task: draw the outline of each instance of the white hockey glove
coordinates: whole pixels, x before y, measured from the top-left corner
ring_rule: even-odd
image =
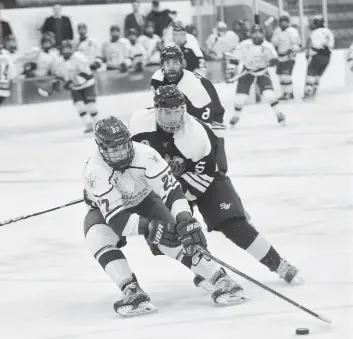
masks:
[[[207,242],[200,223],[194,218],[192,218],[187,221],[183,221],[177,224],[176,227],[178,233],[181,239],[182,244],[184,249],[184,253],[189,256],[193,256],[197,250],[197,245],[198,245],[206,249],[207,247]]]

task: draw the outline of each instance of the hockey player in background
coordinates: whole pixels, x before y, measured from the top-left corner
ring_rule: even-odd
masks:
[[[147,53],[145,49],[142,44],[138,41],[138,38],[136,29],[132,28],[130,28],[127,33],[127,37],[131,45],[130,47],[129,56],[131,63],[130,70],[134,73],[139,73],[143,71],[146,65],[147,61]]]
[[[347,56],[347,61],[349,65],[350,70],[353,72],[353,42],[349,48]]]
[[[158,65],[160,64],[160,60],[162,48],[162,43],[161,39],[158,35],[154,33],[155,26],[153,22],[152,21],[148,21],[145,28],[144,33],[138,37],[138,41],[144,48],[147,54],[147,66],[152,65]]]
[[[240,71],[244,74],[239,78],[236,91],[234,114],[229,123],[233,126],[239,121],[241,112],[249,95],[252,84],[256,82],[262,95],[272,108],[277,118],[278,123],[285,125],[285,117],[278,107],[278,98],[274,91],[272,82],[267,68],[276,66],[278,62],[278,56],[272,44],[264,40],[264,30],[258,25],[253,25],[251,32],[251,38],[245,40],[240,43],[232,54],[228,55],[229,61],[228,67],[233,71],[242,63],[243,69]]]
[[[12,57],[8,50],[2,47],[0,47],[0,107],[5,100],[5,99],[11,96],[11,86],[12,82],[17,75],[17,73],[15,65],[12,59]]]
[[[282,96],[279,100],[289,100],[294,98],[292,80],[292,74],[295,63],[296,58],[296,54],[301,50],[301,45],[300,38],[298,30],[290,26],[290,20],[289,16],[281,16],[279,19],[279,26],[275,30],[272,37],[272,43],[275,47],[278,54],[278,59],[277,72],[282,90]]]
[[[199,43],[195,42],[196,38],[187,33],[185,28],[181,22],[176,22],[173,26],[173,42],[180,47],[184,55],[184,68],[189,71],[197,73],[205,77],[207,73],[206,62],[203,53],[200,48]]]
[[[113,25],[110,29],[110,33],[111,37],[109,42],[104,42],[102,46],[101,61],[105,63],[107,70],[116,70],[122,73],[126,73],[131,65],[130,54],[129,56],[131,46],[130,42],[126,38],[122,37],[119,26]]]
[[[93,128],[98,114],[96,102],[95,81],[92,71],[90,67],[90,63],[82,53],[75,51],[72,42],[66,40],[62,42],[61,52],[61,56],[55,70],[55,74],[60,81],[64,83],[64,88],[71,91],[71,96],[78,113],[85,125],[84,133],[93,132]],[[59,85],[57,80],[53,84],[53,88]]]
[[[96,70],[101,67],[100,56],[100,51],[98,46],[96,42],[92,39],[88,37],[88,29],[86,24],[84,23],[79,23],[77,27],[78,33],[79,36],[78,41],[75,42],[75,47],[76,51],[80,52],[85,55],[87,59],[90,64],[90,68],[93,70]]]
[[[167,162],[151,147],[132,141],[127,127],[115,117],[109,117],[97,122],[95,130],[95,138],[98,148],[89,159],[84,170],[85,190],[85,200],[90,208],[85,218],[84,225],[85,241],[92,254],[115,284],[122,290],[123,298],[114,304],[115,311],[122,316],[131,316],[151,312],[156,310],[147,293],[142,290],[121,249],[126,243],[126,238],[133,236],[144,235],[154,255],[164,254],[180,262],[197,274],[201,274],[209,279],[214,290],[211,297],[214,302],[225,305],[238,304],[249,299],[243,294],[243,290],[218,264],[197,253],[196,245],[206,248],[206,240],[200,224],[192,215],[187,201]]]
[[[23,73],[27,78],[38,77],[42,77],[52,75],[55,73],[55,68],[58,62],[60,56],[60,52],[55,46],[55,38],[51,32],[45,32],[42,37],[40,43],[40,47],[35,47],[29,52],[19,59],[23,64]]]
[[[175,84],[184,95],[185,97],[188,113],[208,124],[215,130],[219,137],[219,143],[217,155],[218,165],[220,169],[225,173],[227,172],[227,164],[225,152],[224,139],[221,134],[226,127],[224,123],[224,115],[225,111],[221,103],[217,92],[213,84],[207,79],[196,73],[183,69],[183,61],[184,57],[183,53],[179,47],[174,45],[164,47],[161,56],[161,69],[156,71],[153,75],[151,81],[151,86],[154,93],[160,86]]]
[[[154,98],[154,108],[137,113],[130,118],[130,129],[133,140],[149,145],[156,150],[169,163],[174,175],[180,183],[186,197],[190,203],[197,206],[210,232],[215,231],[223,233],[229,240],[250,254],[261,263],[268,267],[270,271],[275,272],[288,283],[302,283],[301,275],[297,268],[282,258],[270,243],[262,237],[250,222],[240,199],[228,177],[219,171],[216,164],[215,153],[217,146],[217,138],[207,125],[196,119],[187,113],[185,97],[175,85],[166,85],[158,88]],[[206,281],[198,275],[195,279],[196,286],[200,284],[207,288]]]
[[[306,54],[308,63],[307,68],[306,79],[304,91],[304,100],[313,99],[316,97],[316,93],[319,86],[320,80],[330,62],[331,54],[334,47],[335,40],[332,31],[325,27],[324,19],[320,14],[310,19],[310,28],[312,31],[309,38]]]

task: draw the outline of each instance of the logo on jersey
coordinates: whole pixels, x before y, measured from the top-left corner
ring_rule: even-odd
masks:
[[[232,203],[226,203],[224,202],[220,204],[220,208],[224,210],[226,210],[230,209],[230,207]]]
[[[166,154],[165,159],[169,165],[175,177],[179,177],[184,173],[185,169],[185,161],[182,157],[176,156],[175,156],[172,158],[171,158],[167,155]]]
[[[96,182],[97,176],[95,171],[91,172],[90,172],[86,180],[87,182],[88,187],[92,189],[96,187]]]
[[[155,155],[151,156],[148,158],[156,164],[160,163],[159,162],[159,161],[158,157]]]

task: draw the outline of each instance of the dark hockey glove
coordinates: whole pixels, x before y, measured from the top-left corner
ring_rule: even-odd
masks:
[[[207,246],[207,242],[204,234],[202,230],[201,225],[194,217],[189,220],[180,222],[176,227],[178,233],[181,239],[182,244],[184,249],[184,253],[189,256],[194,255],[197,250],[196,246],[198,245],[204,248],[208,247]]]
[[[178,247],[181,243],[176,232],[175,224],[171,223],[166,223],[162,221],[158,220],[151,220],[148,226],[148,231],[147,242],[157,245],[159,244],[168,247]]]
[[[69,90],[71,90],[73,86],[73,82],[70,80],[66,82],[65,81],[64,88],[64,89]]]
[[[127,71],[127,65],[125,63],[121,63],[120,66],[120,72],[122,73],[126,73]]]
[[[94,61],[96,62],[92,62],[94,63],[90,65],[90,69],[92,70],[96,70],[100,68],[101,66],[101,65],[98,61]]]
[[[141,62],[137,62],[135,68],[135,72],[138,73],[142,72],[143,70],[143,63]]]
[[[269,60],[268,65],[271,67],[277,66],[278,62],[278,59],[276,58],[272,58],[274,59]]]

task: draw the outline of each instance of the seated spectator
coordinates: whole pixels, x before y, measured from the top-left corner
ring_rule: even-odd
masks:
[[[147,22],[147,24],[143,35],[142,35],[138,38],[138,42],[143,46],[147,54],[147,65],[159,65],[160,63],[160,58],[161,54],[162,46],[161,38],[156,34],[154,32],[154,23],[152,22]]]
[[[222,60],[225,53],[230,52],[235,49],[239,42],[239,38],[237,34],[232,30],[228,30],[227,25],[223,22],[219,22],[216,28],[216,32],[211,34],[206,41],[207,53],[211,60]]]
[[[128,32],[128,39],[131,45],[130,52],[129,56],[131,60],[131,71],[135,73],[138,73],[143,71],[146,65],[147,61],[147,53],[143,46],[138,40],[138,38],[137,33],[135,29],[130,29]]]
[[[12,36],[14,39],[14,35],[12,29],[10,25],[7,21],[2,20],[1,15],[1,9],[5,8],[4,7],[1,2],[0,5],[0,45],[2,48],[5,44],[5,40],[10,36]]]
[[[42,33],[48,32],[53,32],[55,36],[56,47],[60,47],[62,41],[67,40],[73,40],[73,31],[71,23],[70,18],[62,15],[62,10],[60,5],[53,5],[53,16],[46,18],[46,19],[41,29]]]
[[[88,29],[86,24],[85,23],[81,23],[79,24],[78,25],[78,33],[79,37],[78,41],[75,42],[75,47],[76,51],[78,51],[84,54],[89,62],[91,70],[95,70],[101,67],[100,58],[100,51],[98,46],[96,42],[92,39],[88,37]]]
[[[131,45],[129,41],[125,38],[121,37],[120,32],[119,26],[113,25],[110,29],[110,34],[111,36],[110,41],[103,43],[102,47],[101,60],[103,62],[106,64],[106,70],[117,70],[123,73],[127,72],[128,68],[131,64],[131,60],[129,58]]]
[[[236,20],[238,21],[234,21],[232,27],[233,32],[234,32],[238,35],[239,39],[239,42],[243,42],[242,41],[247,39],[248,38],[246,34],[244,33],[243,26],[243,21],[241,20]]]
[[[23,73],[27,78],[48,76],[49,75],[53,75],[55,72],[55,68],[59,60],[60,54],[59,50],[55,46],[55,40],[51,33],[44,33],[41,39],[40,47],[35,47],[29,52],[24,55],[21,59],[24,65],[23,68]]]
[[[142,34],[144,28],[145,22],[145,17],[141,14],[140,9],[140,1],[138,0],[132,0],[132,4],[133,12],[127,15],[125,19],[124,28],[124,33],[127,38],[128,31],[132,28],[135,29],[138,35],[138,36]]]

